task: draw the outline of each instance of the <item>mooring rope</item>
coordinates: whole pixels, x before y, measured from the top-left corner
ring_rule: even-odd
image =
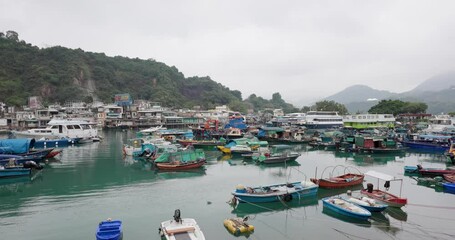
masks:
[[[417,204],[409,203],[406,205],[411,206],[415,206],[422,207],[433,208],[446,209],[455,210],[455,207],[445,206],[430,205],[422,204]]]

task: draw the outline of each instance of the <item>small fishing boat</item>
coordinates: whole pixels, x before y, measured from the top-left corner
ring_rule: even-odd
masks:
[[[294,199],[300,199],[309,196],[316,195],[318,190],[318,186],[311,182],[305,181],[303,182],[298,182],[288,183],[269,185],[257,187],[245,187],[240,184],[235,188],[237,189],[231,193],[241,203],[245,202],[248,203],[255,203],[272,202],[281,201],[288,202]]]
[[[366,209],[371,212],[381,212],[385,210],[388,206],[389,205],[376,203],[377,202],[373,199],[366,197],[357,198],[353,197],[349,197],[351,198],[344,199],[350,202]]]
[[[430,176],[428,177],[442,176],[445,174],[455,174],[455,170],[451,169],[436,169],[424,168],[420,165],[417,165],[418,171],[422,176]]]
[[[0,178],[7,178],[16,177],[29,176],[31,173],[31,168],[15,167],[6,167],[0,166]]]
[[[245,218],[233,218],[225,219],[223,222],[224,225],[229,232],[237,236],[241,234],[248,234],[253,232],[254,230],[254,226],[250,224],[247,223],[248,217],[243,217]]]
[[[172,220],[165,221],[160,224],[159,232],[161,237],[167,240],[205,240],[205,237],[203,233],[195,220],[191,218],[181,218],[179,209],[176,209]]]
[[[444,192],[446,192],[450,193],[455,194],[455,183],[443,183],[443,188]]]
[[[200,149],[193,150],[191,149],[175,152],[166,152],[160,155],[154,162],[156,167],[161,170],[172,170],[170,171],[179,170],[185,170],[197,168],[203,166],[206,162],[204,151]]]
[[[317,179],[318,178],[313,178],[309,179],[314,183],[319,185],[319,187],[332,189],[337,188],[342,188],[349,187],[361,184],[363,182],[364,176],[358,169],[348,166],[347,167],[340,165],[335,166],[330,166],[325,169],[324,170],[321,175],[321,178]],[[339,167],[344,167],[344,172],[342,175],[334,176],[335,170]],[[323,177],[326,170],[332,168],[333,168],[331,174],[327,177]],[[352,173],[348,171],[352,168],[356,169],[358,173]]]
[[[367,185],[367,189],[362,189],[361,194],[365,195],[378,201],[386,204],[390,207],[397,207],[399,208],[407,204],[407,198],[402,198],[401,193],[402,185],[400,188],[400,197],[379,189],[379,180],[385,181],[384,188],[388,190],[391,181],[401,181],[401,186],[402,184],[402,180],[386,174],[379,172],[373,171],[369,171],[364,174],[377,179],[377,184],[378,188],[373,190],[373,184],[369,183]]]
[[[329,198],[324,198],[322,199],[323,205],[323,207],[331,210],[340,214],[350,217],[362,220],[369,220],[367,219],[371,217],[371,212],[362,207],[347,201],[339,197],[327,197]]]
[[[252,159],[256,161],[258,163],[271,164],[280,163],[284,163],[294,161],[300,156],[300,153],[292,152],[283,152],[279,153],[265,153],[258,156],[252,156]]]
[[[443,178],[448,182],[451,183],[455,183],[455,174],[443,174]]]
[[[163,170],[168,170],[172,171],[183,170],[193,169],[201,167],[206,163],[205,159],[201,159],[201,160],[185,162],[177,161],[168,162],[160,163],[156,163],[155,165],[158,169]]]
[[[105,221],[103,221],[99,223],[98,228],[96,234],[96,239],[99,240],[119,240],[123,239],[122,222],[118,220],[114,220],[108,219]]]

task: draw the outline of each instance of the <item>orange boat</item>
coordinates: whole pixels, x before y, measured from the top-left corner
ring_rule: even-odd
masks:
[[[326,168],[321,175],[321,179],[313,178],[309,180],[316,184],[321,188],[327,188],[331,189],[338,188],[342,188],[349,187],[357,185],[362,184],[364,178],[364,174],[362,174],[359,170],[359,173],[346,173],[350,167],[346,167],[345,166],[344,174],[333,177],[325,177],[327,178],[322,177],[327,168]],[[334,167],[333,168],[332,173],[330,176],[334,176],[334,172],[337,167],[344,167],[344,166],[339,165]],[[332,168],[332,167],[328,167],[328,168]]]
[[[447,181],[451,183],[455,183],[455,174],[443,174],[443,178]]]
[[[205,159],[199,159],[201,160],[184,162],[179,161],[167,162],[160,163],[156,163],[156,167],[161,170],[172,170],[170,171],[185,170],[192,169],[201,167],[202,166],[206,163]]]

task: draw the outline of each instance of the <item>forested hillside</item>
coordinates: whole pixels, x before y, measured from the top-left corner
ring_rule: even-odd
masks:
[[[0,33],[0,101],[12,105],[24,105],[30,96],[40,96],[45,104],[57,102],[63,103],[69,100],[91,102],[96,99],[107,103],[112,102],[115,94],[128,93],[135,99],[142,99],[160,102],[165,106],[190,108],[194,106],[200,106],[205,109],[209,109],[219,105],[229,105],[233,110],[244,111],[249,107],[266,107],[248,103],[242,100],[242,96],[240,91],[230,89],[214,81],[209,77],[192,77],[186,78],[177,68],[151,59],[146,60],[123,57],[109,57],[102,53],[86,52],[80,49],[74,50],[59,46],[47,48],[39,48],[19,39],[18,34],[12,30],[5,33]],[[280,99],[265,100],[267,107],[282,108],[281,104],[288,109],[290,105],[284,102],[279,94]]]

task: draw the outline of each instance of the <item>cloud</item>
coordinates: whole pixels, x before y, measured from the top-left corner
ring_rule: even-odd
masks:
[[[103,52],[111,56],[118,55],[148,59],[152,58],[176,67],[187,76],[208,76],[230,88],[242,91],[244,97],[254,93],[269,99],[274,92],[280,92],[284,99],[300,105],[337,92],[353,84],[364,84],[375,88],[398,92],[409,90],[431,76],[453,69],[455,64],[454,33],[452,29],[455,24],[452,12],[455,6],[454,1],[304,1],[211,1],[207,0],[193,1],[86,1],[15,1],[1,0],[0,5],[0,31],[16,30],[22,39],[40,46],[60,45],[72,48],[81,48],[88,51]]]

